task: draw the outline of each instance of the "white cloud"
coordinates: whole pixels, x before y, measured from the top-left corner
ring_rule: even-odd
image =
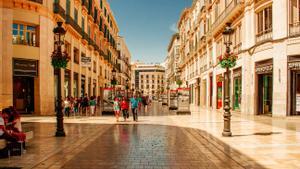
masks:
[[[169,29],[173,32],[176,33],[178,32],[177,24],[176,23],[172,23],[174,24],[170,25]]]

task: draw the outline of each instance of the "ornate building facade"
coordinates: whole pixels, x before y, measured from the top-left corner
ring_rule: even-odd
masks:
[[[78,97],[88,94],[90,96],[101,96],[102,88],[110,86],[110,82],[113,68],[119,71],[120,67],[117,62],[118,56],[116,41],[118,35],[119,29],[109,5],[106,0],[12,0],[0,0],[0,58],[0,105],[4,107],[13,105],[22,112],[33,113],[37,115],[50,115],[55,114],[54,110],[57,87],[57,72],[55,72],[51,64],[51,55],[54,49],[54,37],[53,30],[56,26],[57,20],[63,22],[63,26],[67,32],[64,39],[64,49],[71,58],[66,69],[62,71],[62,85],[63,97],[71,96]]]
[[[218,58],[224,54],[225,50],[222,34],[225,27],[226,23],[230,23],[234,30],[232,37],[231,51],[238,56],[237,65],[231,69],[230,82],[230,90],[231,106],[233,110],[246,114],[280,116],[300,115],[300,76],[298,77],[300,54],[300,25],[299,12],[300,6],[299,0],[194,0],[192,6],[182,12],[178,25],[180,38],[181,78],[190,88],[191,94],[191,105],[214,109],[218,109],[222,110],[224,99],[224,86],[223,79],[225,70],[218,65]]]

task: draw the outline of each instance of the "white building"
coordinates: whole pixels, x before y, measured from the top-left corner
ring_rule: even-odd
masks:
[[[235,30],[232,39],[233,44],[231,50],[238,55],[237,65],[231,69],[230,90],[231,104],[232,110],[246,114],[281,116],[300,115],[300,109],[300,23],[300,0],[229,0],[215,1],[195,0],[191,8],[185,10],[182,14],[178,24],[179,31],[181,42],[181,68],[182,72],[181,76],[182,80],[186,81],[191,89],[191,105],[221,110],[223,108],[224,92],[224,86],[223,82],[224,70],[218,64],[218,57],[224,54],[225,48],[222,35],[225,25],[229,22]]]

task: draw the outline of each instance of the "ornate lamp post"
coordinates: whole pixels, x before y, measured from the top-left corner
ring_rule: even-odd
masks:
[[[62,52],[62,46],[64,43],[64,35],[66,34],[66,30],[62,27],[63,22],[57,22],[57,27],[53,29],[55,41],[54,46],[54,50],[51,57],[52,59],[51,63],[55,70],[58,74],[58,79],[57,98],[57,106],[56,110],[57,122],[57,127],[55,135],[57,137],[63,137],[66,135],[64,129],[63,118],[62,105],[61,86],[61,68],[65,69],[69,60],[68,54],[66,52]]]
[[[225,76],[225,87],[224,114],[224,128],[222,134],[222,135],[226,137],[230,137],[232,135],[231,130],[231,117],[230,106],[229,87],[229,78],[230,76],[229,69],[235,66],[236,64],[236,56],[234,56],[231,52],[230,46],[232,45],[231,36],[232,35],[234,31],[230,23],[227,23],[225,28],[223,32],[224,42],[224,43],[226,47],[226,52],[222,58],[219,58],[219,63],[221,66],[221,67],[226,69]]]
[[[112,73],[113,79],[112,77],[111,84],[113,86],[114,94],[114,98],[116,95],[115,87],[117,83],[116,76],[116,72],[115,68],[113,68]]]

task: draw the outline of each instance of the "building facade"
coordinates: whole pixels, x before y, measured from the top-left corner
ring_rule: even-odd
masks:
[[[164,94],[165,76],[165,69],[163,66],[156,64],[145,64],[137,62],[132,64],[132,73],[131,78],[132,76],[132,89],[137,92],[142,94],[145,96],[155,97],[158,98],[163,92]]]
[[[131,69],[130,65],[131,61],[131,55],[129,50],[125,42],[125,38],[120,36],[118,36],[117,41],[117,48],[119,52],[118,63],[120,66],[120,70],[118,74],[118,85],[121,90],[126,90],[130,89],[131,73]]]
[[[180,66],[181,70],[181,79],[185,81],[191,91],[191,105],[214,109],[222,109],[224,101],[224,85],[223,80],[225,70],[218,65],[218,58],[224,55],[225,49],[222,33],[227,23],[230,23],[234,30],[232,37],[231,51],[238,56],[237,65],[230,70],[230,90],[231,106],[233,110],[246,114],[280,116],[300,115],[300,85],[298,76],[300,63],[300,37],[299,0],[226,0],[222,1],[202,0],[194,0],[192,6],[182,12],[178,25],[179,33],[181,41],[180,49],[182,62]]]
[[[57,21],[63,22],[63,26],[67,32],[64,39],[64,49],[71,58],[66,69],[62,71],[61,84],[63,97],[71,96],[78,97],[88,94],[90,96],[101,96],[102,88],[110,86],[111,74],[113,68],[118,69],[117,63],[118,55],[116,43],[119,30],[107,0],[100,0],[98,1],[90,0],[2,0],[0,3],[0,57],[0,66],[1,70],[0,77],[0,103],[2,107],[14,105],[21,112],[33,113],[37,115],[50,115],[55,114],[54,110],[56,97],[58,77],[51,64],[51,55],[54,49],[54,37],[53,30],[57,25]]]
[[[179,81],[179,67],[180,49],[180,43],[179,34],[177,33],[172,36],[172,37],[168,47],[168,55],[165,62],[166,64],[166,78],[167,88],[172,89],[172,90],[177,88],[179,87],[176,82],[178,79]]]

